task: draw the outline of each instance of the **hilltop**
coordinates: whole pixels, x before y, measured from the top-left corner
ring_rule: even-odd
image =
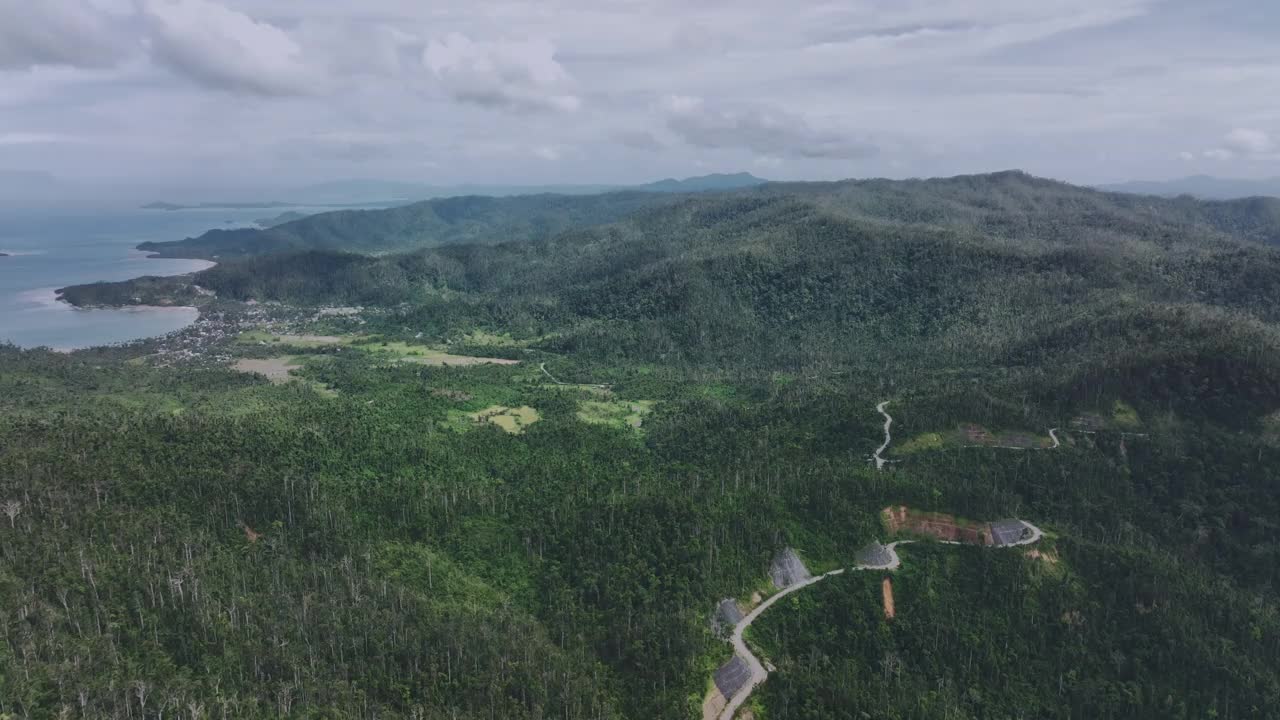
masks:
[[[865,180],[818,183],[772,183],[712,193],[649,193],[634,191],[579,196],[545,195],[506,197],[469,196],[432,200],[389,209],[322,213],[264,229],[213,230],[201,236],[180,241],[143,243],[139,248],[166,257],[212,259],[303,250],[335,250],[366,253],[383,253],[454,244],[498,244],[515,240],[540,240],[571,230],[599,226],[669,207],[702,203],[721,212],[733,212],[734,203],[804,206],[808,212],[843,220],[878,220],[972,230],[1044,241],[1085,226],[1096,232],[1150,233],[1158,229],[1183,236],[1198,228],[1212,237],[1227,233],[1263,242],[1280,240],[1280,200],[1259,199],[1214,203],[1182,198],[1169,200],[1100,192],[1012,172],[987,175],[911,181]]]

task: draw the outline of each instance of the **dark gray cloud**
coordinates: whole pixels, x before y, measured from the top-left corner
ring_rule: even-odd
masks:
[[[82,68],[105,68],[115,66],[138,48],[114,19],[83,0],[0,0],[0,69],[24,70],[39,66],[62,66]]]
[[[715,106],[697,98],[673,97],[667,101],[667,127],[684,141],[699,147],[716,149],[745,148],[759,155],[771,157],[790,156],[812,159],[855,159],[868,158],[877,154],[878,148],[849,134],[829,129],[815,129],[803,116],[759,105]]]

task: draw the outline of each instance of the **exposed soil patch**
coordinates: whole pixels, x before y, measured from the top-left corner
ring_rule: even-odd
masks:
[[[892,582],[891,578],[885,577],[882,582],[882,599],[884,612],[886,619],[892,619],[896,616]]]
[[[964,424],[957,429],[955,436],[960,445],[971,446],[1016,449],[1048,449],[1055,446],[1053,439],[1043,437],[1027,431],[1016,430],[994,433],[986,428],[976,424]]]
[[[994,544],[988,524],[960,520],[949,514],[916,511],[903,506],[885,508],[882,515],[891,533],[906,532],[921,535],[948,542],[960,542],[968,544],[983,545]]]
[[[255,531],[246,524],[240,522],[240,527],[244,532],[247,540],[250,544],[254,544],[261,538],[261,534]]]
[[[703,720],[716,720],[727,704],[727,699],[713,683],[704,699],[702,707],[702,716]]]
[[[280,384],[288,382],[292,378],[290,371],[302,368],[288,356],[268,359],[239,359],[232,368],[240,372],[258,374],[264,376],[273,383]]]
[[[1043,552],[1037,549],[1030,549],[1026,554],[1027,558],[1040,560],[1050,565],[1055,565],[1059,563],[1059,557],[1052,550]]]

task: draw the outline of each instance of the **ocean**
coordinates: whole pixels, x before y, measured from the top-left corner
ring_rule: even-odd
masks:
[[[0,258],[0,342],[27,348],[42,346],[64,351],[123,342],[166,334],[191,324],[198,317],[194,308],[77,309],[57,300],[54,290],[70,285],[101,281],[118,281],[146,275],[178,275],[207,268],[213,264],[202,260],[151,259],[134,247],[144,241],[178,240],[200,234],[209,229],[252,226],[254,219],[276,215],[281,210],[193,210],[45,211],[0,209],[0,252],[10,256]]]

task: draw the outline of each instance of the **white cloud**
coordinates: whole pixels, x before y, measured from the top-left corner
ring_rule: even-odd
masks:
[[[316,92],[321,84],[320,78],[302,64],[300,45],[280,28],[208,0],[139,0],[139,11],[146,21],[151,52],[154,60],[208,87],[235,92],[266,96],[303,95]]]
[[[1195,157],[1193,153],[1188,151],[1182,151],[1177,154],[1178,159],[1185,161],[1189,161],[1194,160]]]
[[[763,156],[788,155],[805,158],[854,159],[874,156],[879,148],[847,133],[829,129],[815,129],[805,117],[760,105],[714,105],[697,98],[673,96],[666,101],[667,128],[691,145],[713,149],[744,148]]]
[[[452,33],[442,39],[430,41],[423,54],[423,63],[441,83],[447,93],[458,102],[493,108],[517,111],[575,111],[581,106],[580,98],[568,91],[573,80],[555,57],[555,48],[550,42],[539,40],[512,42],[497,41],[477,42],[459,33]]]
[[[67,66],[85,68],[104,68],[116,65],[136,49],[114,17],[81,0],[0,0],[0,69],[28,69],[39,66]]]
[[[1267,159],[1280,158],[1280,148],[1265,131],[1248,128],[1235,128],[1226,134],[1219,146],[1202,152],[1204,158],[1222,161],[1237,159]]]
[[[549,161],[555,161],[560,159],[561,155],[560,151],[554,147],[546,146],[541,146],[534,148],[533,153],[538,158]]]
[[[1242,155],[1264,155],[1276,151],[1276,144],[1267,133],[1259,130],[1246,128],[1235,128],[1224,137],[1223,148]]]
[[[0,132],[0,146],[36,145],[60,143],[69,143],[80,142],[81,138],[63,134],[44,132]]]

